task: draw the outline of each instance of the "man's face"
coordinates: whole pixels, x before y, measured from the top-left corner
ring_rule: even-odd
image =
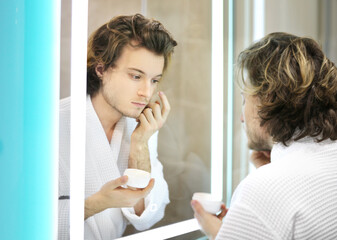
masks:
[[[248,139],[248,148],[259,151],[270,151],[273,144],[271,136],[267,132],[264,126],[262,128],[260,125],[261,119],[258,114],[258,108],[259,100],[257,96],[253,96],[242,93],[243,103],[243,112],[241,116],[241,122],[244,123],[244,128],[246,132]]]
[[[128,45],[124,47],[121,55],[117,61],[114,68],[110,68],[103,72],[102,81],[102,88],[100,93],[108,104],[119,113],[128,117],[137,118],[149,102],[157,87],[159,80],[161,79],[164,65],[164,57],[161,55],[157,55],[150,51],[142,47],[136,48]]]

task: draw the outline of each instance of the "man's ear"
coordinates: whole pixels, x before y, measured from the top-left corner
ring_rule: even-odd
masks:
[[[95,68],[96,73],[99,78],[102,79],[104,70],[104,65],[101,63],[99,63]]]

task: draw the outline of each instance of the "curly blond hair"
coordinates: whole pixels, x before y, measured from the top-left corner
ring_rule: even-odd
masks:
[[[276,32],[268,35],[239,54],[238,60],[238,69],[241,74],[239,82],[244,92],[258,97],[260,101],[259,108],[259,115],[261,118],[261,126],[265,125],[269,134],[270,134],[275,142],[281,142],[286,146],[288,141],[292,139],[296,141],[307,136],[313,137],[319,142],[328,139],[337,140],[337,70],[335,65],[325,56],[317,42],[309,38],[299,37],[286,33]]]

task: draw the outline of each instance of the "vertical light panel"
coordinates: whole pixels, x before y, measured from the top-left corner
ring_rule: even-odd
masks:
[[[224,66],[223,45],[223,0],[212,0],[212,62],[211,70],[212,92],[212,98],[211,143],[211,193],[216,197],[222,199],[223,193],[223,118],[224,114],[223,110],[224,94],[223,90],[224,88],[224,77],[223,70]]]
[[[253,13],[253,39],[254,41],[264,37],[265,31],[265,1],[263,0],[254,0]]]
[[[252,33],[252,29],[251,18],[253,15],[252,7],[253,5],[253,1],[249,0],[245,0],[243,5],[244,9],[243,14],[244,12],[243,19],[244,19],[243,30],[244,37],[243,38],[243,48],[244,48],[248,47],[251,43]],[[243,179],[248,174],[246,173],[250,171],[250,168],[248,164],[251,164],[248,160],[248,156],[247,139],[246,133],[243,127],[240,130],[240,147],[239,145],[240,153],[240,179]],[[246,166],[248,165],[248,169],[244,166]]]
[[[229,206],[232,195],[233,163],[233,124],[234,108],[233,110],[234,102],[234,83],[233,79],[234,79],[233,73],[234,61],[234,0],[228,0],[228,59],[228,73],[227,106],[227,163],[226,186],[226,205]]]
[[[85,129],[86,123],[86,68],[87,50],[88,4],[88,0],[72,0],[71,33],[71,108],[70,161],[70,239],[83,239],[84,235],[84,198],[85,176],[85,145],[86,133]]]
[[[1,91],[0,98],[0,184],[1,189],[0,208],[0,239],[22,239],[35,240],[56,239],[57,209],[58,131],[58,112],[60,57],[60,0],[32,0],[28,1],[17,0],[15,1],[0,1],[0,18],[2,34],[0,40],[0,64],[1,76],[0,87]]]
[[[141,13],[143,16],[147,16],[147,0],[141,0]]]

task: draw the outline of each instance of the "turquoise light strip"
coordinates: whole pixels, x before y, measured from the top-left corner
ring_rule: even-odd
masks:
[[[229,207],[232,195],[232,185],[233,179],[232,181],[233,175],[232,173],[233,169],[233,119],[234,113],[233,109],[234,101],[233,95],[234,93],[233,71],[234,61],[233,62],[234,56],[234,0],[228,0],[228,91],[227,108],[228,112],[227,115],[227,164],[226,187],[226,206]]]
[[[57,178],[55,168],[57,160],[58,139],[57,132],[58,125],[57,121],[58,111],[56,107],[59,96],[59,46],[60,0],[32,0],[28,1],[18,0],[14,1],[1,1],[0,6],[1,37],[0,42],[0,64],[1,74],[0,87],[1,91],[0,98],[0,165],[0,175],[1,191],[0,206],[1,210],[0,219],[0,239],[30,240],[55,239],[55,228],[57,200],[55,184]]]

